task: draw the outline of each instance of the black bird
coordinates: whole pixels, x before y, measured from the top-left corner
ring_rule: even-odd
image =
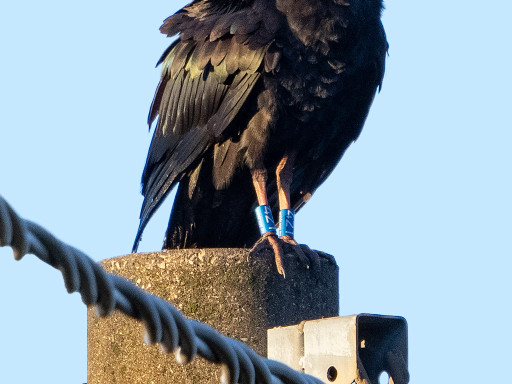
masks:
[[[382,0],[196,0],[165,20],[160,30],[169,36],[179,36],[161,56],[162,73],[148,117],[149,125],[157,121],[142,178],[143,201],[139,228],[132,250],[136,250],[146,224],[172,188],[178,186],[163,248],[224,247],[245,247],[269,242],[274,250],[278,271],[284,275],[281,258],[283,241],[297,246],[289,226],[279,239],[271,223],[259,230],[253,211],[258,206],[270,206],[260,213],[260,218],[270,220],[269,210],[276,218],[280,211],[290,215],[289,209],[297,211],[330,174],[348,147],[359,136],[374,97],[382,82],[388,45],[381,21]]]

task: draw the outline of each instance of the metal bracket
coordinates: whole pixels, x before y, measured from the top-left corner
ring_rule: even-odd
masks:
[[[286,364],[295,369],[316,377],[328,384],[332,383],[347,384],[378,384],[381,372],[387,372],[390,384],[405,384],[409,383],[408,362],[407,324],[403,317],[362,314],[350,316],[328,318],[316,320],[305,321],[297,325],[268,329],[268,357]]]

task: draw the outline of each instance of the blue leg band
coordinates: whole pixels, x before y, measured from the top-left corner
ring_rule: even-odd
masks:
[[[276,229],[271,209],[270,209],[269,205],[263,205],[256,207],[255,212],[259,228],[262,235],[268,232],[276,232]]]
[[[289,209],[282,209],[281,211],[280,209],[279,220],[280,236],[285,236],[285,235],[289,236],[293,238],[294,234],[294,216],[295,214],[293,210]]]

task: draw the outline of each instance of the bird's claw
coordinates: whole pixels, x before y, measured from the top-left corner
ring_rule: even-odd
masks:
[[[280,237],[281,240],[290,246],[292,252],[294,252],[301,260],[304,264],[308,265],[308,269],[311,266],[314,270],[318,270],[320,266],[320,257],[318,253],[312,250],[306,245],[297,243],[294,238],[288,235],[283,235],[285,236]]]
[[[276,267],[278,273],[285,277],[285,273],[283,261],[283,251],[279,243],[277,235],[273,232],[267,232],[256,242],[250,252],[258,252],[262,248],[266,247],[267,244],[271,246],[274,254]]]
[[[293,254],[297,256],[303,264],[315,271],[320,271],[320,258],[328,256],[333,258],[329,255],[319,253],[311,249],[307,245],[297,243],[293,237],[286,235],[278,238],[274,232],[267,232],[255,243],[251,251],[256,253],[269,246],[272,248],[274,254],[276,267],[278,273],[285,277],[284,262],[284,254]],[[331,261],[335,263],[334,259]]]

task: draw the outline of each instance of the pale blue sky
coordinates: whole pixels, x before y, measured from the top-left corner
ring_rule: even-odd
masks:
[[[361,137],[349,150],[337,169],[297,217],[296,239],[335,256],[341,269],[341,315],[366,312],[405,316],[409,324],[410,369],[413,383],[445,382],[450,383],[507,382],[512,335],[507,320],[510,315],[512,236],[511,128],[511,5],[505,1],[412,1],[387,1],[384,22],[391,48],[382,92],[377,97]],[[0,3],[0,192],[21,215],[43,225],[61,238],[99,260],[129,252],[137,228],[140,203],[139,181],[150,139],[145,121],[160,71],[153,66],[170,41],[157,31],[163,19],[186,3],[175,1],[128,2],[114,1],[70,2],[49,0]],[[30,255],[15,263],[9,248],[0,251],[0,298],[3,304],[0,319],[0,383],[82,383],[86,381],[86,311],[77,294],[67,295],[60,274]],[[147,229],[141,251],[159,249],[170,209],[170,200]]]

